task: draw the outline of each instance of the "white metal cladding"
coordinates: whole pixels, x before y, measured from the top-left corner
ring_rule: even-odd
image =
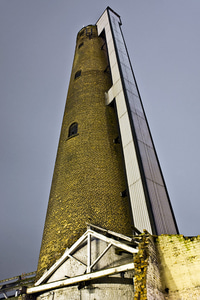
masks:
[[[177,231],[171,207],[155,151],[147,122],[135,81],[127,51],[121,31],[120,26],[121,21],[119,16],[110,9],[108,7],[97,23],[98,34],[105,30],[106,39],[113,84],[112,88],[108,91],[107,100],[107,105],[115,98],[123,149],[127,179],[132,210],[134,221],[134,225],[140,230],[146,229],[152,233],[150,222],[149,212],[147,206],[146,201],[150,201],[154,222],[157,230],[156,234],[176,234]],[[140,159],[149,196],[149,200],[147,200],[142,181],[141,169],[139,166],[136,148],[140,149],[139,150]],[[132,125],[133,123],[134,131],[134,135]]]
[[[123,89],[122,84],[115,48],[108,15],[107,9],[97,23],[98,34],[105,30],[106,39],[113,84],[112,88],[108,91],[107,100],[107,104],[115,98],[117,111],[123,150],[128,184],[129,188],[129,192],[133,216],[134,222],[135,227],[142,231],[145,229],[152,233],[152,229],[150,223],[148,211],[144,194],[139,167],[134,144],[128,112]],[[123,52],[122,57],[124,63],[128,64],[127,54]],[[113,13],[114,22],[116,18],[117,25],[119,22],[119,18]],[[130,87],[131,91],[135,91],[137,89]],[[128,73],[128,69],[126,72]]]

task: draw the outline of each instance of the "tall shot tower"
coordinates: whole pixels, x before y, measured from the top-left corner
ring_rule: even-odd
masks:
[[[58,149],[51,189],[37,272],[38,285],[45,282],[54,273],[67,249],[72,249],[84,233],[87,223],[93,224],[95,228],[104,228],[111,234],[119,234],[127,242],[134,232],[146,230],[154,234],[177,234],[178,230],[158,160],[150,132],[121,29],[121,20],[118,14],[108,7],[95,25],[90,25],[81,29],[77,36],[75,53]],[[90,273],[95,263],[91,264],[91,251],[89,247],[86,273]],[[55,262],[60,259],[59,263]]]
[[[132,235],[132,224],[130,207],[128,198],[120,196],[126,189],[126,182],[122,156],[119,140],[118,124],[114,105],[105,106],[105,93],[111,88],[112,84],[106,49],[105,38],[98,35],[96,26],[91,25],[84,28],[78,32],[75,53],[65,110],[55,166],[43,236],[38,269],[39,275],[56,261],[66,248],[71,246],[84,232],[86,228],[86,223],[91,223],[127,235]]]

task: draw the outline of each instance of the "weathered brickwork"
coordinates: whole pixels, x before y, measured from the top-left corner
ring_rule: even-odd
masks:
[[[108,64],[106,55],[106,51],[103,38],[97,36],[96,26],[88,26],[80,31],[78,35],[74,60],[66,104],[53,178],[42,243],[38,267],[37,279],[62,255],[66,248],[71,246],[83,233],[86,229],[86,222],[94,224],[127,235],[131,235],[131,219],[128,200],[127,197],[121,197],[119,193],[126,189],[126,185],[120,145],[112,142],[119,135],[118,130],[114,107],[105,106],[105,94],[111,86],[111,77],[106,68]],[[74,122],[78,122],[78,134],[68,139],[69,126]],[[81,75],[75,79],[75,73],[81,69]]]
[[[135,271],[134,280],[134,300],[147,300],[145,299],[152,300],[159,300],[164,299],[162,291],[162,287],[160,275],[159,265],[157,253],[156,246],[154,242],[154,237],[149,234],[148,232],[144,231],[144,233],[140,235],[139,251],[134,258]]]
[[[149,234],[145,233],[140,236],[139,250],[137,254],[135,255],[134,260],[135,271],[134,280],[134,300],[139,300],[137,299],[146,300],[147,298],[147,290],[146,286],[147,282],[146,283],[147,275],[147,270],[149,257],[148,244],[148,240]]]
[[[149,255],[147,271],[147,277],[146,279],[147,283],[146,287],[147,291],[147,299],[150,300],[165,300],[163,292],[162,281],[160,274],[160,270],[159,259],[155,242],[155,237],[149,235],[147,239],[148,241],[148,249]]]
[[[191,299],[195,300],[200,299],[200,236],[194,237],[189,238],[182,235],[162,235],[157,237],[156,245],[160,261],[161,280],[163,285],[162,289],[165,293],[165,299],[182,300]]]
[[[135,266],[134,289],[134,300],[142,299],[143,300],[162,300],[166,299],[171,300],[185,300],[187,299],[200,300],[200,236],[189,238],[182,235],[170,235],[152,236],[146,232],[141,235],[141,240],[138,253],[134,259]]]

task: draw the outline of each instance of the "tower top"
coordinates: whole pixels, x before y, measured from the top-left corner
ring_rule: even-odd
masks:
[[[116,15],[119,19],[120,21],[120,25],[122,25],[122,23],[120,15],[113,10],[113,9],[108,6],[107,7],[100,17],[97,21],[96,23],[98,23],[98,22],[102,17],[105,13],[105,12],[109,12],[109,11]]]

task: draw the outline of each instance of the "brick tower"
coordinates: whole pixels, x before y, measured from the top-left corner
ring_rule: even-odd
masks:
[[[65,251],[66,247],[70,247],[85,231],[86,223],[91,223],[127,235],[132,235],[130,206],[127,198],[120,195],[126,188],[125,173],[123,168],[122,153],[118,141],[119,137],[118,126],[114,106],[105,106],[105,94],[112,85],[111,76],[109,70],[105,42],[104,38],[98,36],[96,26],[87,26],[78,33],[75,53],[65,110],[55,166],[47,213],[42,243],[38,270],[39,274],[50,267],[59,257]]]
[[[78,32],[74,59],[58,149],[51,189],[38,266],[36,287],[29,290],[29,294],[36,293],[49,292],[47,299],[50,299],[50,291],[67,285],[67,289],[64,293],[64,299],[79,299],[78,289],[86,288],[80,299],[131,299],[133,295],[132,279],[133,275],[133,255],[137,250],[137,241],[132,240],[133,235],[146,229],[150,234],[177,234],[178,230],[154,146],[121,30],[121,20],[118,14],[108,7],[95,25],[86,26]],[[94,298],[90,295],[92,289],[98,290]],[[93,284],[91,288],[86,289],[88,284]],[[86,232],[86,224],[89,224]]]

